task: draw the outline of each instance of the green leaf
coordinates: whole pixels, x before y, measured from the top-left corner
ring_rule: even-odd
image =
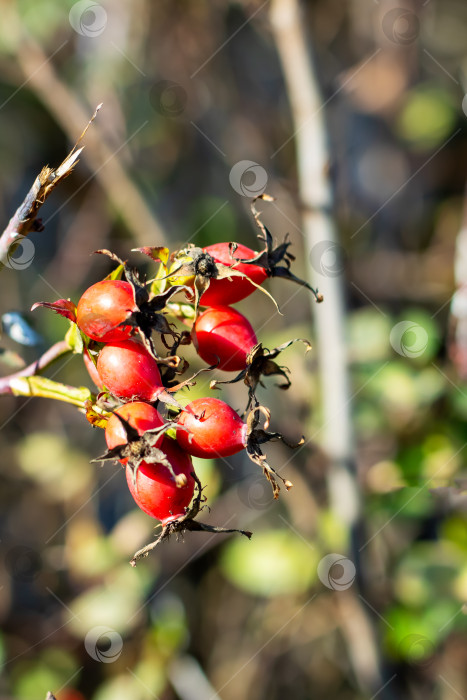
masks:
[[[75,322],[71,322],[68,330],[65,336],[65,340],[74,354],[82,354],[84,347],[84,343],[82,334]]]
[[[20,396],[50,398],[63,401],[75,405],[80,408],[84,409],[86,402],[92,399],[92,395],[89,389],[85,387],[79,387],[77,388],[59,383],[45,377],[39,376],[33,376],[29,377],[16,377],[10,380],[10,386],[13,396]]]
[[[120,280],[122,277],[124,270],[124,264],[120,264],[110,273],[103,279],[108,280]]]
[[[177,432],[175,428],[170,428],[165,432],[166,436],[171,438],[174,440],[176,440],[176,434]]]
[[[165,292],[168,285],[168,281],[167,277],[168,273],[168,269],[165,264],[162,263],[159,267],[155,277],[152,282],[150,289],[151,294],[157,296]]]

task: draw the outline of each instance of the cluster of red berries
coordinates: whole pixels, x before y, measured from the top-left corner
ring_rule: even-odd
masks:
[[[262,375],[278,374],[285,380],[281,388],[290,386],[287,370],[274,362],[275,357],[297,338],[271,351],[262,348],[247,317],[230,306],[256,291],[268,277],[282,276],[309,287],[319,302],[320,295],[290,272],[289,241],[273,249],[271,236],[254,211],[265,247],[259,254],[241,244],[219,243],[202,248],[189,246],[171,255],[166,248],[145,247],[137,250],[160,264],[156,276],[148,282],[142,282],[139,273],[108,251],[97,251],[110,256],[118,264],[113,273],[86,290],[76,306],[69,300],[39,304],[52,308],[76,324],[82,338],[84,362],[100,393],[87,405],[87,417],[91,423],[104,427],[108,451],[98,460],[119,460],[125,467],[128,486],[137,506],[163,524],[163,536],[186,529],[222,530],[194,521],[201,503],[201,486],[193,468],[191,456],[205,458],[226,457],[246,449],[251,460],[261,466],[277,497],[279,490],[276,477],[288,488],[292,485],[268,465],[260,446],[272,439],[285,439],[277,432],[268,432],[269,411],[258,403],[255,392]],[[185,372],[189,363],[178,354],[180,347],[192,342],[200,358],[213,368],[238,374],[226,383],[243,380],[249,389],[245,420],[225,402],[211,396],[195,400],[182,408],[175,396],[176,392],[193,383],[192,378],[180,382],[176,376]],[[184,294],[182,303],[172,300],[176,294]],[[197,485],[199,490],[194,505],[189,509]],[[175,324],[176,319],[182,324],[183,331]],[[212,388],[223,382],[211,381]],[[165,404],[165,417],[159,412]]]

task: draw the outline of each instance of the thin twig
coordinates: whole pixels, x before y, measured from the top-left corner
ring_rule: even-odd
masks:
[[[69,344],[65,339],[56,343],[52,346],[37,360],[23,369],[15,373],[0,378],[0,395],[10,395],[14,394],[12,385],[12,381],[20,377],[26,377],[35,376],[48,367],[59,358],[72,350]]]

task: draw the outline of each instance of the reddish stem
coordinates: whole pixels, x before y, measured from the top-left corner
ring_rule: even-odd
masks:
[[[9,395],[13,394],[11,387],[11,380],[20,377],[24,377],[33,376],[39,373],[46,368],[62,355],[72,350],[66,340],[63,340],[56,343],[47,350],[41,357],[31,364],[18,372],[0,378],[0,395]]]

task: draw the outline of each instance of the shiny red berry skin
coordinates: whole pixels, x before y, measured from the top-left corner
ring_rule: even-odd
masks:
[[[121,398],[132,398],[147,401],[155,401],[162,387],[162,383],[157,363],[141,343],[133,339],[116,343],[109,343],[105,345],[99,354],[97,362],[97,370],[102,384],[111,392]]]
[[[151,405],[144,402],[135,401],[137,402],[130,402],[118,408],[115,412],[129,422],[138,432],[140,436],[146,431],[163,425],[164,421],[156,409]],[[105,437],[108,448],[111,449],[119,445],[123,445],[127,443],[127,437],[124,426],[116,416],[112,414],[107,423],[105,430]],[[157,448],[163,440],[163,434],[155,445]],[[120,460],[124,465],[127,460]]]
[[[129,314],[137,309],[132,286],[128,282],[117,280],[103,280],[89,287],[84,293],[78,303],[77,310],[77,325],[89,337],[100,342],[117,342],[129,338],[134,332],[134,328],[129,325],[120,326],[127,318]]]
[[[178,442],[183,449],[191,455],[204,458],[226,457],[242,451],[246,444],[246,436],[247,426],[236,412],[227,404],[221,400],[210,397],[195,400],[186,406],[179,415],[178,428],[176,433]]]
[[[202,313],[196,321],[192,332],[195,346],[200,357],[211,366],[219,360],[218,368],[227,371],[240,371],[245,368],[247,355],[258,342],[254,331],[247,318],[235,309],[227,306],[210,307]]]
[[[194,471],[190,456],[180,448],[176,442],[168,437],[164,437],[160,448],[166,455],[176,475],[182,474],[186,475],[186,484],[178,487],[166,466],[158,463],[154,464],[141,463],[136,475],[136,489],[133,480],[133,475],[130,468],[126,466],[126,476],[129,489],[136,503],[144,512],[161,521],[163,525],[185,514],[185,509],[190,503],[194,492],[195,482],[190,473]]]
[[[233,277],[230,281],[226,279],[212,279],[208,288],[201,297],[200,303],[204,306],[217,306],[235,303],[245,298],[255,291],[256,287],[243,277]],[[231,267],[233,261],[230,255],[228,242],[221,242],[204,247],[203,250],[211,255],[215,261]],[[266,271],[263,267],[253,264],[238,263],[234,269],[245,274],[258,285],[262,284],[268,276]],[[243,245],[239,244],[234,254],[234,258],[245,259],[250,259],[256,256],[256,252]]]

